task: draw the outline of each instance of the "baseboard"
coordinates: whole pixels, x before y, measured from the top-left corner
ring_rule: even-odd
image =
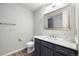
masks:
[[[25,47],[18,49],[11,52],[7,53],[1,56],[8,56],[12,54],[22,50],[27,48]]]

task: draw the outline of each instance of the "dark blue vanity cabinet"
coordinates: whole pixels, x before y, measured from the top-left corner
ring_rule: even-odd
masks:
[[[47,47],[43,46],[41,46],[41,56],[53,56],[53,51]]]
[[[35,38],[35,47],[34,56],[77,56],[79,54],[77,53],[78,51],[68,48],[55,44],[45,41]]]
[[[53,45],[51,43],[43,41],[41,41],[41,48],[40,46],[41,52],[41,56],[53,56]]]
[[[78,55],[78,51],[68,48],[58,45],[55,44],[54,47],[54,54],[55,56],[59,55],[64,56],[77,56]]]
[[[35,47],[34,56],[40,56],[41,54],[41,48],[40,50],[41,44],[40,45],[41,41],[40,40],[36,38],[35,41],[35,46],[34,44]]]

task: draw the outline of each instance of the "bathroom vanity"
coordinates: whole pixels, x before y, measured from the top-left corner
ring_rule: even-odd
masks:
[[[73,39],[76,34],[75,31],[76,33],[75,29],[76,31],[75,20],[75,16],[74,18],[75,14],[75,5],[71,4],[70,4],[68,5],[67,5],[62,8],[56,9],[56,7],[57,6],[51,7],[53,11],[47,13],[45,13],[43,18],[44,22],[44,30],[51,31],[49,32],[53,31],[54,33],[51,33],[47,36],[34,36],[35,42],[35,48],[34,55],[37,56],[77,56],[78,55],[78,51],[76,50],[78,50],[77,45],[75,42],[71,42],[71,41],[69,38],[70,42],[65,40],[68,40],[65,38],[66,39],[62,38],[58,38],[50,37],[51,36],[49,35],[52,34],[56,33],[54,31],[55,30],[56,31],[60,31],[60,30],[64,32],[62,33],[68,33],[65,35],[69,35],[68,38],[72,36],[74,37],[71,39]],[[73,35],[72,33],[73,33],[75,34]],[[48,10],[50,11],[50,9]],[[72,30],[73,28],[73,31]]]
[[[78,54],[77,47],[76,49],[76,44],[74,43],[69,43],[68,41],[68,43],[64,41],[60,40],[47,38],[43,37],[43,38],[39,36],[34,36],[35,40],[35,48],[34,55],[37,56],[77,56]]]

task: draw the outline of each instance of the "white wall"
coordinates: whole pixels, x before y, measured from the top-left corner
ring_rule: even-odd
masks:
[[[54,34],[58,36],[59,37],[65,38],[65,40],[70,41],[74,42],[72,41],[74,41],[75,31],[75,12],[74,14],[75,8],[73,7],[74,5],[73,3],[71,9],[72,7],[71,11],[72,9],[70,16],[71,14],[70,21],[70,25],[71,29],[69,31],[65,31],[59,30],[60,31],[56,30],[45,30],[44,27],[44,15],[43,14],[45,11],[46,10],[45,7],[42,8],[36,11],[34,15],[34,35],[39,35],[40,34],[47,35],[52,34],[50,35]]]
[[[21,48],[26,47],[26,42],[30,41],[32,39],[33,33],[33,16],[32,12],[27,9],[25,9],[19,6],[20,5],[13,4],[9,4],[5,3],[7,4],[0,4],[0,22],[11,23],[17,24],[15,26],[9,25],[0,25],[0,55],[4,55],[5,54],[13,51]],[[20,38],[23,40],[21,42],[17,40]]]
[[[76,40],[78,44],[78,56],[79,54],[79,3],[77,3],[76,6],[76,22],[77,34],[76,36],[77,40]]]

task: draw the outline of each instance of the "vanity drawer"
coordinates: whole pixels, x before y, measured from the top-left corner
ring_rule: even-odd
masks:
[[[49,42],[45,41],[42,40],[41,43],[41,45],[45,46],[49,48],[53,49],[53,44]]]
[[[54,45],[54,47],[55,51],[66,56],[68,55],[69,56],[73,56],[77,55],[77,51],[72,49],[61,46],[57,45]]]

